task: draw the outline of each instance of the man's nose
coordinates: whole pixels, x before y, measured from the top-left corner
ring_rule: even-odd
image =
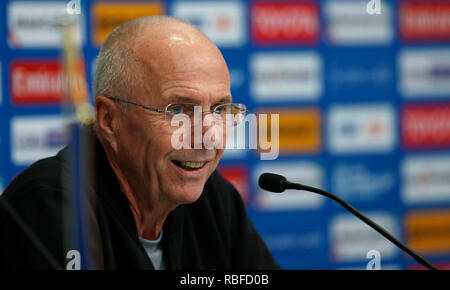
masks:
[[[216,121],[214,117],[214,111],[207,107],[201,107],[199,106],[194,108],[194,114],[192,122],[193,124],[193,130],[191,130],[192,137],[191,140],[193,148],[199,148],[200,143],[202,144],[201,148],[209,147],[204,144],[204,139],[205,134],[208,134],[208,141],[216,142],[218,134],[218,129],[216,125]]]

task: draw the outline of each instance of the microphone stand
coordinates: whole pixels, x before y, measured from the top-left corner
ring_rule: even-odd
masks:
[[[386,238],[408,254],[427,268],[431,270],[439,270],[439,269],[401,242],[380,226],[367,217],[351,205],[335,195],[326,191],[316,188],[283,180],[281,183],[285,189],[292,189],[303,190],[316,193],[330,198],[337,202],[357,217],[363,221]]]

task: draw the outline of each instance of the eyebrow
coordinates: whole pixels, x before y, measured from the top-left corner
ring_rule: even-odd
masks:
[[[173,96],[169,98],[169,100],[170,103],[190,103],[197,104],[198,102],[198,100],[191,97],[182,96],[176,95]],[[229,103],[232,101],[232,97],[229,95],[222,97],[216,102],[214,103]]]

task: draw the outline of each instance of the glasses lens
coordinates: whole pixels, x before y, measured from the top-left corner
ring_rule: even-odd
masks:
[[[232,103],[233,104],[228,104],[222,105],[224,108],[223,112],[231,117],[231,124],[232,126],[236,126],[240,124],[244,119],[247,112],[246,106],[242,104]]]
[[[233,104],[233,110],[232,110],[234,118],[234,125],[236,126],[242,123],[244,119],[247,112],[247,109],[245,105],[243,104]]]
[[[190,104],[172,104],[168,106],[166,110],[172,116],[180,114],[185,114],[191,116],[193,113],[194,109],[194,105]]]
[[[227,116],[231,117],[231,125],[234,126],[239,125],[244,119],[247,112],[247,108],[244,104],[233,103],[229,104],[222,104],[215,107],[212,111],[215,118],[223,118],[220,120],[225,121],[223,117]],[[194,114],[195,104],[170,104],[166,109],[166,111],[171,118],[176,115],[185,114],[192,117]]]

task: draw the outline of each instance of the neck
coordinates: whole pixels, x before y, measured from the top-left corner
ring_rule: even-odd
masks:
[[[164,196],[160,192],[152,191],[146,182],[140,182],[139,174],[126,174],[127,172],[131,172],[131,170],[122,170],[113,152],[107,146],[103,146],[108,160],[118,180],[122,190],[128,201],[134,218],[137,231],[139,236],[145,239],[152,240],[157,239],[162,228],[165,220],[170,212],[178,206],[165,199],[160,197]]]

